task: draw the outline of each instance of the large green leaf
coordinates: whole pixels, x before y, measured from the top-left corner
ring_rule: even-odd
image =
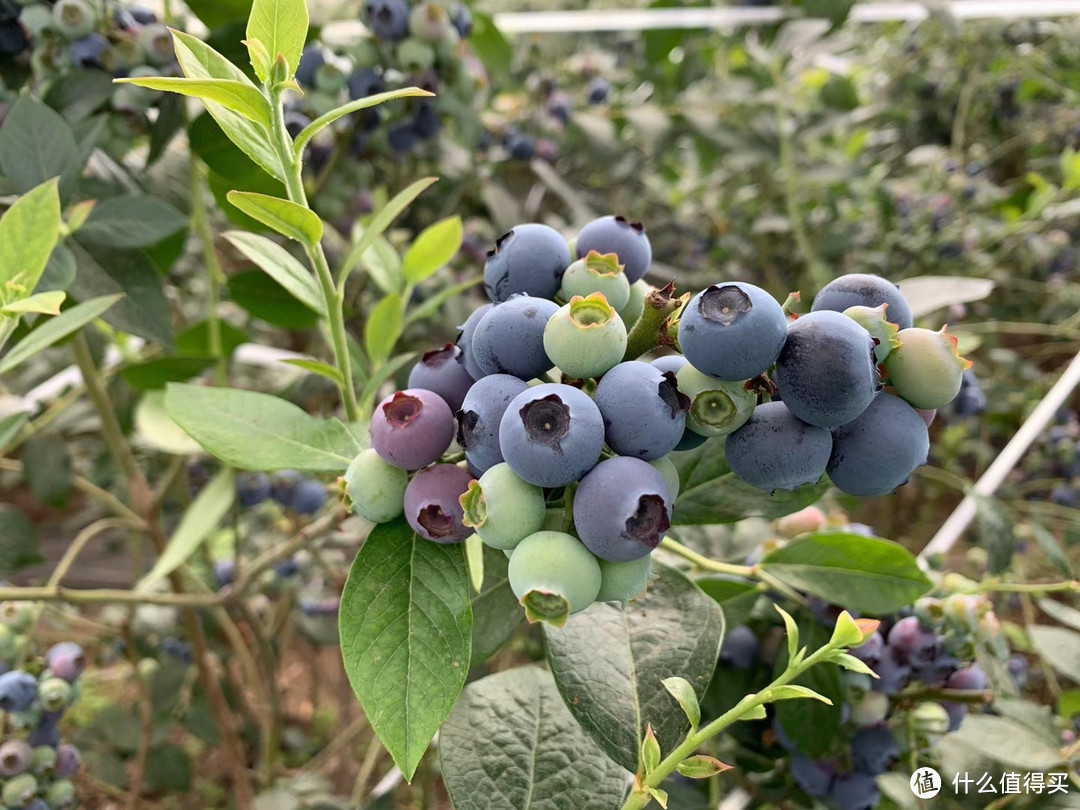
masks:
[[[336,420],[313,417],[289,402],[267,394],[230,388],[214,388],[174,383],[167,386],[165,401],[168,414],[182,429],[209,452],[235,467],[252,470],[294,469],[317,472],[343,472],[361,449],[356,439],[344,424]]]
[[[206,354],[178,355],[158,358],[126,366],[121,372],[122,376],[127,383],[137,390],[142,391],[163,389],[167,383],[188,380],[214,365],[214,358]]]
[[[1060,674],[1074,682],[1080,682],[1080,634],[1068,628],[1039,625],[1031,625],[1026,630],[1037,652],[1045,660]]]
[[[266,50],[271,65],[279,55],[284,56],[289,67],[289,76],[295,74],[308,33],[309,18],[306,0],[254,0],[246,29],[246,40],[259,40]],[[269,81],[269,74],[261,71],[257,60],[252,60],[262,82]]]
[[[102,315],[111,307],[122,299],[123,295],[112,295],[88,300],[64,312],[59,316],[47,320],[25,337],[0,359],[0,375],[6,374],[31,357],[73,333],[86,324]]]
[[[797,511],[819,500],[828,490],[830,485],[827,480],[788,491],[779,490],[772,494],[756,488],[735,477],[725,461],[723,439],[712,439],[693,450],[674,454],[673,458],[680,475],[680,493],[675,505],[672,521],[675,525],[690,525],[730,523],[749,517],[777,518]]]
[[[1008,766],[1010,770],[1035,771],[1046,771],[1055,769],[1062,761],[1060,748],[1049,744],[1039,735],[1023,724],[1009,718],[986,715],[968,715],[959,730],[947,736],[949,743],[967,748],[986,758],[1002,765]]]
[[[525,615],[509,584],[508,571],[508,560],[503,552],[485,545],[483,549],[484,577],[480,590],[472,595],[473,628],[471,661],[474,666],[486,660],[496,653],[524,621]]]
[[[395,293],[383,299],[372,311],[365,326],[365,347],[373,363],[380,364],[388,358],[401,334],[403,326],[403,302],[401,296]]]
[[[74,255],[65,243],[59,243],[54,248],[44,271],[38,282],[35,292],[58,291],[67,291],[76,278],[77,272],[77,267]]]
[[[804,536],[769,554],[760,564],[761,568],[795,588],[856,611],[880,615],[897,611],[927,593],[932,586],[911,553],[892,541],[841,532],[824,532]]]
[[[403,257],[403,269],[406,280],[412,283],[418,283],[432,275],[452,260],[460,248],[464,235],[462,221],[458,215],[441,220],[426,228],[418,234]]]
[[[71,128],[58,113],[28,95],[22,95],[10,110],[0,131],[0,170],[17,193],[24,193],[55,177],[60,177],[60,196],[65,198],[74,187],[84,163],[83,158]]]
[[[262,236],[241,231],[232,231],[225,234],[226,238],[242,253],[276,281],[296,298],[310,308],[325,317],[326,311],[325,303],[319,287],[311,273],[296,259],[278,244]]]
[[[246,19],[252,6],[252,0],[186,0],[185,6],[211,30],[239,21]]]
[[[233,301],[256,317],[274,325],[287,329],[311,329],[318,324],[318,313],[300,301],[274,278],[258,270],[253,270],[234,275],[229,278],[227,286],[229,296]]]
[[[568,709],[611,758],[629,770],[637,772],[639,753],[647,726],[651,724],[664,752],[676,747],[690,726],[687,718],[661,681],[676,676],[688,681],[701,699],[714,671],[724,630],[722,609],[681,572],[661,564],[653,564],[656,575],[643,598],[621,606],[611,603],[598,603],[571,617],[563,628],[545,628],[551,668]]]
[[[228,200],[241,211],[282,235],[306,245],[315,245],[321,240],[323,232],[323,224],[317,215],[312,211],[288,200],[258,193],[234,191],[228,194]]]
[[[456,810],[617,810],[624,801],[632,781],[631,774],[612,761],[580,727],[561,700],[550,673],[533,665],[496,673],[469,685],[443,727],[440,737],[440,753],[443,777]]]
[[[342,596],[339,620],[342,652],[347,675],[372,727],[405,776],[410,781],[433,736],[454,705],[464,685],[470,664],[472,620],[467,569],[461,547],[438,544],[418,537],[403,519],[374,527],[354,562]]]
[[[260,127],[269,128],[272,113],[268,100],[256,88],[247,83],[229,79],[203,78],[159,77],[161,78],[134,78],[116,79],[117,83],[127,83],[153,90],[175,93],[218,105],[239,114]]]
[[[796,681],[798,685],[808,688],[832,701],[832,706],[815,700],[786,700],[775,703],[775,717],[787,735],[802,752],[811,757],[823,757],[832,747],[841,725],[844,699],[844,689],[839,667],[833,664],[822,664],[813,668]],[[823,627],[811,617],[806,617],[799,628],[801,643],[813,651],[828,642],[828,636]],[[779,676],[787,668],[788,650],[781,649],[773,671],[774,677]],[[717,679],[723,678],[725,674],[723,670],[718,670]]]
[[[0,504],[0,536],[4,541],[0,546],[0,578],[26,567],[40,563],[43,559],[39,552],[39,542],[37,530],[31,521],[20,511],[13,507]]]
[[[61,222],[61,209],[57,181],[50,180],[36,187],[18,199],[0,218],[0,304],[7,300],[14,300],[6,285],[13,281],[24,288],[24,297],[34,292],[44,272],[59,238]]]
[[[184,228],[188,219],[171,205],[153,196],[141,194],[131,194],[109,198],[96,203],[85,223],[80,227],[78,234],[81,241],[117,248],[135,248],[153,245]]]
[[[138,589],[146,590],[178,569],[194,554],[228,512],[234,501],[236,488],[234,475],[230,467],[224,467],[202,490],[188,509],[170,538],[163,552],[152,569],[138,584]]]

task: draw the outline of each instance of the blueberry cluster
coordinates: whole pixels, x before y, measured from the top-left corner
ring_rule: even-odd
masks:
[[[316,479],[308,478],[293,470],[283,470],[271,474],[261,473],[241,473],[236,478],[236,498],[239,505],[246,508],[252,508],[266,502],[271,501],[299,516],[310,516],[316,514],[326,502],[328,497],[325,485]]]
[[[28,604],[6,603],[0,606],[3,622],[0,626],[0,719],[4,733],[0,747],[0,806],[30,810],[66,810],[78,806],[72,779],[81,766],[81,754],[75,747],[61,742],[60,724],[64,714],[79,695],[78,683],[87,662],[80,646],[71,642],[58,643],[47,651],[40,674],[22,669],[10,669],[23,654],[26,633],[32,622],[32,609]]]
[[[1048,500],[1058,506],[1076,509],[1080,507],[1080,412],[1063,407],[1055,416],[1054,422],[1043,434],[1038,442],[1029,450],[1022,463],[1022,469],[1017,471],[1016,477],[1024,480],[1024,497]]]

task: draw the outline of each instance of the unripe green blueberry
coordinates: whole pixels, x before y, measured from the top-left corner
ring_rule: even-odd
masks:
[[[175,57],[172,35],[166,25],[154,23],[143,27],[139,33],[139,43],[145,53],[147,62],[154,65],[166,65],[172,62]]]
[[[0,625],[0,662],[12,662],[18,657],[19,647],[19,636],[10,628],[4,625]]]
[[[680,480],[678,470],[674,463],[668,455],[648,462],[661,473],[669,487],[672,502],[677,500],[680,490]]]
[[[859,305],[848,308],[843,314],[851,318],[861,325],[871,336],[875,341],[875,355],[878,363],[884,362],[891,352],[901,344],[897,337],[900,328],[887,320],[887,304],[884,303],[876,307],[871,307]]]
[[[885,719],[889,710],[889,698],[886,694],[876,691],[870,691],[865,693],[860,701],[851,705],[851,721],[856,725],[862,727],[874,725]]]
[[[322,94],[326,94],[335,97],[346,87],[350,71],[350,67],[346,61],[337,56],[328,54],[324,63],[319,68],[315,76],[315,88]]]
[[[942,612],[947,622],[962,631],[973,632],[978,628],[983,607],[986,603],[983,598],[975,594],[954,593],[948,596],[942,601]]]
[[[31,603],[23,602],[2,602],[0,606],[0,625],[5,626],[17,635],[25,634],[33,621],[34,611]]]
[[[548,320],[543,333],[544,349],[549,359],[568,376],[578,378],[599,377],[621,362],[627,346],[627,334],[625,326],[602,293],[594,293],[586,297],[575,296]]]
[[[628,332],[632,329],[644,312],[646,299],[651,291],[655,288],[642,279],[631,284],[629,299],[626,305],[619,310],[619,315]]]
[[[51,10],[46,6],[39,4],[25,6],[19,13],[19,22],[31,37],[39,37],[43,32],[56,30],[57,26]]]
[[[570,614],[583,610],[594,601],[600,589],[602,578],[598,561],[577,538],[561,532],[541,531],[527,537],[518,544],[510,558],[508,573],[511,589],[524,607],[530,622],[545,621],[556,626],[563,626]]]
[[[444,38],[447,32],[452,29],[448,12],[445,8],[437,3],[428,1],[420,3],[412,9],[409,22],[409,29],[413,36],[428,42],[437,42]]]
[[[24,773],[9,780],[3,785],[2,796],[3,804],[10,808],[22,808],[29,804],[36,796],[39,786],[37,779],[32,774]]]
[[[350,54],[355,67],[373,67],[381,64],[381,57],[378,49],[370,39],[364,39],[359,42],[351,49]]]
[[[118,68],[127,70],[132,69],[142,64],[145,57],[144,49],[136,37],[126,34],[117,34],[113,42],[113,55]]]
[[[474,530],[485,544],[498,549],[514,548],[526,537],[542,530],[547,514],[543,490],[520,479],[505,462],[492,466],[478,479],[471,482],[468,490],[459,498],[464,511],[464,525]]]
[[[426,70],[434,65],[436,57],[435,49],[431,45],[416,38],[411,37],[402,41],[398,46],[397,53],[399,61],[409,69],[420,70]]]
[[[52,14],[57,30],[64,36],[70,39],[76,39],[86,36],[94,31],[96,21],[93,9],[83,0],[60,0],[53,7]]]
[[[862,701],[866,694],[872,691],[873,679],[867,674],[849,671],[842,672],[842,679],[845,691],[845,700],[849,703],[857,703]]]
[[[363,451],[353,460],[344,476],[346,490],[353,512],[374,523],[389,522],[403,513],[404,494],[410,478],[405,470],[389,464],[381,458],[375,450],[370,448]]]
[[[678,389],[692,400],[686,423],[688,429],[702,436],[725,436],[735,431],[747,422],[753,414],[757,400],[756,394],[745,387],[745,383],[724,381],[709,376],[687,363],[676,374]]]
[[[51,774],[56,767],[57,759],[57,751],[49,746],[41,746],[33,749],[31,761],[31,769],[34,774],[38,776],[46,776]]]
[[[64,779],[55,782],[48,787],[45,798],[47,802],[52,810],[69,810],[76,807],[76,795],[73,783],[70,780]]]
[[[43,713],[40,708],[36,706],[22,712],[15,712],[7,714],[7,720],[11,727],[15,730],[23,731],[32,729],[38,726],[41,721]]]
[[[941,408],[950,403],[960,391],[963,372],[972,366],[971,362],[961,357],[957,349],[958,339],[947,333],[944,326],[939,332],[914,327],[899,331],[897,338],[901,345],[891,352],[884,364],[890,380],[900,397],[916,408],[931,410]]]
[[[624,272],[624,265],[620,264],[616,254],[601,254],[593,250],[584,258],[576,260],[567,269],[562,278],[560,293],[564,298],[569,299],[575,296],[587,296],[598,292],[603,294],[611,306],[620,311],[627,307],[630,300],[631,286]]]
[[[651,573],[651,554],[636,559],[622,562],[613,562],[601,559],[597,560],[601,573],[601,585],[595,601],[624,603],[644,593]]]
[[[39,686],[39,699],[42,706],[47,712],[56,712],[67,708],[72,702],[73,694],[71,684],[59,678],[49,677],[41,682]]]
[[[913,713],[913,720],[916,733],[928,739],[931,745],[935,744],[941,737],[947,733],[950,727],[950,721],[947,711],[940,703],[932,702],[919,703]]]

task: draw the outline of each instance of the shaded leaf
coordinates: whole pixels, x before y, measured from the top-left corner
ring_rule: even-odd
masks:
[[[187,226],[187,218],[171,205],[153,196],[140,194],[131,194],[100,200],[95,204],[86,221],[78,231],[80,241],[116,248],[133,248],[153,245]]]
[[[88,323],[101,316],[122,298],[122,295],[114,295],[89,300],[71,308],[60,315],[45,321],[25,337],[0,359],[0,375],[8,373],[26,360],[73,333]]]
[[[22,450],[23,472],[25,480],[33,493],[43,503],[59,508],[65,507],[73,488],[73,465],[67,443],[57,437],[37,435],[27,441]]]
[[[241,231],[230,231],[224,235],[238,250],[307,307],[325,317],[326,307],[322,293],[313,275],[296,259],[286,250],[271,240],[261,236]]]
[[[499,550],[484,545],[484,577],[481,589],[472,596],[473,627],[471,664],[476,666],[494,655],[524,622],[525,614],[509,585],[508,572],[508,558]]]
[[[53,178],[60,177],[59,191],[61,198],[66,198],[73,188],[85,163],[71,128],[58,113],[28,95],[22,95],[10,110],[0,131],[0,170],[17,193],[25,193]]]
[[[37,530],[28,518],[16,508],[0,504],[0,538],[5,539],[0,545],[0,576],[4,576],[44,561],[39,552],[39,540]]]
[[[319,313],[303,303],[278,282],[275,278],[258,270],[254,270],[231,276],[226,284],[231,299],[253,315],[271,324],[287,329],[310,329],[318,323]]]

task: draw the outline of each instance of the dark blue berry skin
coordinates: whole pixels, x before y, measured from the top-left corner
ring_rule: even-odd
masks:
[[[914,668],[914,676],[924,684],[931,687],[943,687],[948,680],[960,667],[959,661],[951,655],[939,655],[933,660]]]
[[[404,39],[408,35],[410,10],[406,0],[366,0],[363,7],[364,13],[364,22],[378,39],[394,42]]]
[[[60,745],[61,735],[60,725],[62,712],[48,712],[43,715],[38,726],[31,733],[28,740],[31,746],[35,748],[46,746],[52,748],[56,748]]]
[[[529,387],[526,382],[512,375],[496,374],[483,377],[470,388],[463,401],[457,416],[457,440],[466,453],[466,457],[472,467],[480,474],[503,461],[499,440],[500,423],[509,403]]]
[[[673,374],[677,374],[679,370],[689,362],[686,357],[680,354],[673,354],[657,358],[651,361],[651,365],[663,372],[670,372]]]
[[[772,719],[772,729],[775,735],[776,743],[782,748],[789,753],[798,754],[799,750],[779,721],[775,714]]]
[[[297,111],[285,112],[285,123],[286,129],[292,139],[296,139],[311,122],[310,118],[301,112]]]
[[[980,415],[985,411],[987,404],[987,399],[973,370],[968,369],[963,372],[960,390],[951,405],[954,414],[961,417],[971,417]]]
[[[893,734],[887,726],[885,724],[861,728],[851,740],[853,763],[858,770],[866,774],[877,775],[886,772],[899,758],[901,750]]]
[[[420,103],[413,120],[413,126],[419,138],[425,140],[435,137],[441,131],[442,122],[439,117],[434,103]]]
[[[599,105],[607,103],[610,98],[611,86],[606,78],[598,76],[591,79],[586,88],[586,93],[589,104],[594,105]]]
[[[563,384],[542,384],[525,390],[511,401],[500,423],[500,449],[505,460],[519,477],[535,486],[550,487],[562,486],[581,479],[598,462],[604,443],[603,419],[593,400],[578,389]]]
[[[490,252],[484,270],[484,286],[489,299],[495,303],[506,302],[514,294],[523,293],[531,296],[552,300],[559,291],[564,273],[572,261],[569,247],[560,232],[538,222],[518,225],[497,240],[494,250]]]
[[[290,504],[291,509],[300,515],[312,515],[319,511],[328,498],[325,486],[319,481],[312,479],[305,479],[296,486]]]
[[[875,496],[888,494],[906,482],[917,467],[926,463],[929,450],[929,433],[922,416],[906,402],[892,394],[882,393],[877,395],[868,408],[852,422],[832,431],[833,445],[828,471],[832,483],[848,495]]]
[[[606,216],[594,220],[586,224],[579,233],[576,244],[576,252],[579,257],[584,257],[594,250],[602,254],[614,253],[618,255],[620,263],[625,266],[624,272],[628,281],[632,284],[642,278],[648,270],[652,259],[651,245],[642,223],[632,223],[622,216]]]
[[[890,647],[886,647],[883,651],[879,661],[873,668],[878,677],[873,683],[873,688],[887,695],[897,695],[907,683],[911,675],[911,667],[900,660],[896,651]]]
[[[941,704],[944,708],[949,719],[949,733],[957,731],[961,726],[969,711],[967,704],[948,701],[943,701]]]
[[[20,670],[15,670],[0,676],[0,712],[22,712],[28,710],[37,698],[38,692],[37,680],[27,672]]]
[[[834,781],[828,797],[829,803],[838,810],[872,810],[881,799],[881,794],[873,776],[856,771],[851,773],[837,776]]]
[[[225,587],[232,584],[235,580],[236,574],[236,565],[235,560],[229,559],[224,559],[216,562],[214,566],[214,576],[217,583],[218,587]]]
[[[884,653],[885,647],[885,642],[881,633],[875,632],[868,640],[858,647],[849,650],[850,654],[867,664],[871,669],[875,669],[880,662]]]
[[[347,86],[349,98],[354,101],[381,93],[386,91],[387,86],[382,76],[373,69],[365,67],[361,67],[354,70],[348,77]]]
[[[886,304],[886,319],[904,329],[912,327],[913,319],[910,307],[896,285],[878,276],[867,274],[849,274],[838,277],[823,287],[814,298],[812,311],[832,311],[841,312],[853,306],[866,306],[871,308]]]
[[[832,785],[835,774],[830,764],[817,762],[805,756],[798,754],[792,757],[790,768],[791,776],[796,783],[807,795],[817,798],[821,798],[827,795]]]
[[[727,631],[723,639],[720,654],[720,661],[721,665],[738,669],[748,669],[757,663],[760,649],[760,643],[756,634],[748,627],[744,625],[739,625]]]
[[[295,75],[296,81],[304,88],[314,88],[317,74],[326,63],[326,54],[320,45],[308,45],[303,51]]]
[[[17,18],[0,20],[0,55],[16,56],[25,52],[31,47],[31,43],[24,29]]]
[[[278,504],[286,507],[290,505],[295,488],[303,478],[299,472],[292,470],[284,470],[273,473],[271,477],[271,489],[270,496]]]
[[[559,309],[558,305],[546,299],[521,294],[495,307],[487,313],[477,326],[472,339],[473,356],[485,374],[504,373],[529,381],[554,367],[544,348],[543,337],[547,322]]]
[[[1029,666],[1027,659],[1020,655],[1015,654],[1010,656],[1007,662],[1007,669],[1016,686],[1019,691],[1023,691],[1026,687],[1028,682]]]
[[[46,654],[46,664],[55,676],[69,683],[75,683],[82,675],[86,667],[86,658],[82,647],[74,642],[62,642],[51,647]]]
[[[702,435],[688,428],[687,428],[679,442],[674,449],[676,451],[685,451],[692,450],[704,444],[709,438]]]
[[[535,156],[536,150],[536,145],[533,138],[523,133],[517,132],[511,132],[506,135],[503,140],[503,144],[512,160],[529,161]]]
[[[402,122],[391,127],[387,134],[388,142],[393,152],[400,155],[406,154],[414,150],[418,144],[419,138],[415,128],[411,122]]]
[[[549,115],[564,126],[569,125],[571,114],[570,99],[563,93],[554,93],[548,101],[547,110]]]
[[[646,556],[658,545],[669,528],[672,505],[669,486],[660,472],[645,461],[631,457],[618,456],[600,462],[581,480],[574,499],[573,512],[575,528],[581,541],[596,557],[612,562],[626,562]]]
[[[463,361],[468,372],[474,379],[478,380],[486,374],[480,367],[475,358],[472,347],[473,336],[480,321],[491,309],[494,305],[489,303],[482,306],[471,313],[464,324],[459,327],[459,334],[456,342],[462,351]]]
[[[70,42],[70,55],[75,65],[83,69],[100,69],[104,67],[103,59],[110,48],[110,42],[102,35],[96,32]]]
[[[686,429],[686,415],[690,405],[689,399],[679,392],[673,375],[669,372],[665,374],[650,363],[632,361],[616,365],[601,378],[595,393],[595,400],[604,419],[607,444],[618,454],[650,461],[663,457],[677,446]]]
[[[784,402],[771,402],[757,406],[751,418],[742,426],[727,437],[725,447],[726,459],[734,474],[747,483],[769,492],[794,489],[802,485],[817,482],[823,476],[832,448],[832,436],[826,428],[812,426],[796,418]]]
[[[889,646],[896,654],[899,660],[913,667],[921,667],[933,662],[940,654],[943,646],[942,639],[933,631],[923,627],[918,618],[913,615],[898,620],[889,633],[887,641]]]
[[[451,15],[451,22],[461,39],[466,39],[471,35],[473,28],[473,18],[470,10],[465,4],[461,4],[455,7]]]
[[[191,646],[188,642],[172,637],[162,639],[161,648],[161,652],[186,664],[191,664],[193,661],[193,651]]]
[[[429,390],[441,396],[455,414],[461,407],[465,397],[475,381],[465,367],[463,351],[455,344],[446,344],[443,348],[425,353],[410,372],[408,387]]]
[[[763,373],[776,361],[787,339],[787,319],[780,304],[766,291],[753,285],[739,282],[730,282],[711,286],[694,297],[682,312],[679,329],[679,343],[688,361],[705,374],[727,381],[747,380]]]
[[[285,578],[289,578],[295,576],[300,570],[300,563],[294,558],[278,564],[274,569],[275,573],[280,577]]]
[[[236,483],[237,503],[246,508],[254,507],[268,499],[271,493],[271,478],[264,473],[242,473],[237,476]]]
[[[777,360],[774,379],[783,400],[795,416],[810,424],[825,427],[838,427],[852,421],[868,407],[880,387],[874,341],[866,330],[852,319],[834,311],[819,311],[804,315],[789,325],[786,342]]]

